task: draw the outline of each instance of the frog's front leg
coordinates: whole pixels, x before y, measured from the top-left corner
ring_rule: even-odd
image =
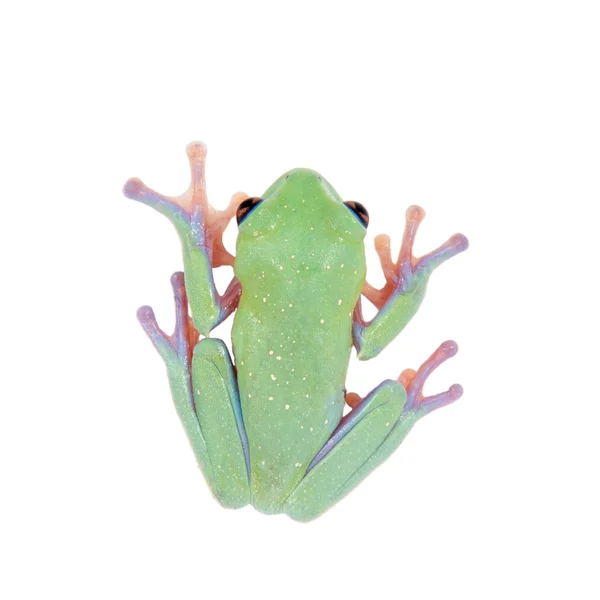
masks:
[[[176,302],[176,324],[174,334],[168,337],[159,327],[151,307],[141,307],[138,312],[139,321],[166,364],[174,403],[198,462],[214,495],[223,506],[234,508],[245,506],[249,501],[249,469],[248,444],[243,422],[234,370],[228,351],[223,342],[217,339],[204,339],[198,342],[199,336],[188,314],[188,306],[183,273],[175,273],[171,279]]]
[[[385,286],[379,290],[365,282],[362,294],[380,310],[371,322],[366,322],[363,317],[360,298],[355,309],[353,328],[353,340],[358,352],[358,358],[362,360],[373,358],[399,334],[417,311],[423,299],[428,279],[435,268],[453,256],[465,250],[469,246],[466,237],[461,234],[456,234],[436,250],[418,259],[413,256],[412,249],[414,240],[418,227],[425,215],[424,210],[417,206],[410,206],[406,214],[406,225],[397,262],[392,261],[390,247],[390,238],[386,235],[376,236],[375,243],[386,281]]]
[[[303,478],[285,502],[284,511],[294,519],[302,521],[313,520],[347,494],[392,453],[401,443],[416,421],[433,410],[457,400],[462,394],[462,387],[454,384],[448,391],[429,397],[423,397],[422,390],[424,383],[433,370],[457,352],[457,345],[453,342],[444,342],[421,367],[418,371],[405,370],[396,381],[385,381],[360,402],[344,417],[331,437],[310,464]],[[353,394],[351,398],[352,405],[357,396]]]
[[[208,203],[205,184],[205,170],[206,146],[201,143],[192,143],[187,148],[191,172],[191,184],[185,193],[177,197],[169,197],[162,195],[147,187],[141,180],[134,178],[129,180],[124,187],[124,194],[129,198],[139,201],[152,207],[165,216],[173,223],[178,233],[182,244],[186,285],[195,328],[203,335],[207,337],[211,330],[233,312],[237,306],[241,293],[241,288],[235,276],[223,296],[218,293],[215,286],[212,269],[224,265],[233,265],[234,258],[224,247],[222,237],[224,231],[240,203],[248,196],[243,193],[234,194],[228,207],[222,211],[216,210]]]

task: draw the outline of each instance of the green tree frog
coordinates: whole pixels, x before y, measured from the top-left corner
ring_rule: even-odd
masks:
[[[300,522],[315,519],[349,492],[396,449],[418,419],[434,409],[449,404],[463,394],[459,384],[431,397],[423,397],[422,387],[429,373],[458,350],[455,342],[444,342],[417,371],[406,370],[395,380],[386,380],[364,398],[345,390],[345,381],[353,345],[360,360],[372,359],[393,340],[418,310],[431,272],[444,261],[467,248],[467,239],[458,233],[433,252],[418,259],[412,255],[413,239],[425,212],[417,206],[409,207],[398,260],[392,260],[389,236],[378,236],[375,243],[387,284],[380,290],[366,283],[364,239],[368,220],[367,210],[358,202],[344,202],[322,175],[307,169],[295,169],[283,175],[259,198],[236,193],[225,211],[215,210],[207,201],[204,172],[206,147],[199,142],[187,146],[192,181],[187,191],[179,197],[165,197],[147,187],[138,179],[130,179],[123,190],[126,196],[155,208],[172,221],[182,242],[184,271],[171,276],[176,308],[176,329],[170,337],[160,329],[150,306],[137,311],[141,324],[166,364],[174,403],[199,464],[215,497],[223,506],[235,508],[249,504],[266,514],[283,513]],[[234,362],[224,341],[210,337],[211,330],[233,313],[232,342]],[[224,294],[217,293],[212,270],[223,265],[234,266],[234,277]],[[234,215],[239,225],[235,259],[224,247],[221,235]],[[362,295],[379,309],[374,319],[366,322],[361,309]],[[344,415],[345,403],[351,409]]]

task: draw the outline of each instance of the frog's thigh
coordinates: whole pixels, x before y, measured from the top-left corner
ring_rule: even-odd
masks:
[[[213,475],[210,482],[213,493],[223,506],[235,508],[245,506],[249,501],[248,443],[243,421],[236,379],[228,350],[220,339],[202,339],[194,348],[192,363],[192,375],[194,399],[200,427],[205,440]]]
[[[310,520],[320,515],[349,491],[382,461],[375,461],[366,474],[363,467],[378,451],[390,434],[394,426],[399,420],[406,398],[406,392],[399,382],[390,380],[383,383],[370,393],[361,404],[348,415],[313,461],[307,473],[285,502],[284,511],[294,519],[304,521]],[[362,476],[357,478],[359,472]]]

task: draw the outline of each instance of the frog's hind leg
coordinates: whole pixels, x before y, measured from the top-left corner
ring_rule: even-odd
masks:
[[[249,501],[248,460],[247,444],[233,367],[227,350],[222,341],[214,339],[204,339],[198,343],[199,336],[188,314],[188,304],[183,273],[175,273],[171,279],[176,302],[176,322],[174,334],[168,337],[160,328],[150,307],[141,307],[137,314],[142,326],[166,364],[174,403],[197,460],[214,495],[223,506],[234,508],[245,506]]]
[[[248,504],[250,497],[249,479],[250,475],[248,442],[243,420],[236,378],[230,356],[227,348],[222,340],[206,338],[200,341],[194,349],[192,364],[192,377],[196,410],[209,452],[214,476],[211,486],[214,494],[223,506],[238,507]]]
[[[308,467],[306,474],[284,503],[284,511],[295,520],[307,521],[317,517],[348,493],[397,448],[418,419],[435,409],[455,401],[462,395],[462,388],[456,384],[447,391],[430,397],[423,397],[422,388],[429,374],[443,362],[456,353],[457,349],[455,342],[444,342],[417,372],[408,369],[402,373],[397,381],[388,380],[381,384],[345,416],[338,427]],[[351,404],[356,404],[356,394],[349,395]]]

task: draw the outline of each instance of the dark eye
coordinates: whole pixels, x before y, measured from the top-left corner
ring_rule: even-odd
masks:
[[[237,224],[240,225],[250,214],[259,204],[263,202],[262,198],[253,197],[245,200],[238,206],[236,216]]]
[[[367,209],[360,203],[353,201],[349,201],[344,203],[355,215],[364,227],[367,228],[369,223],[369,215]]]

